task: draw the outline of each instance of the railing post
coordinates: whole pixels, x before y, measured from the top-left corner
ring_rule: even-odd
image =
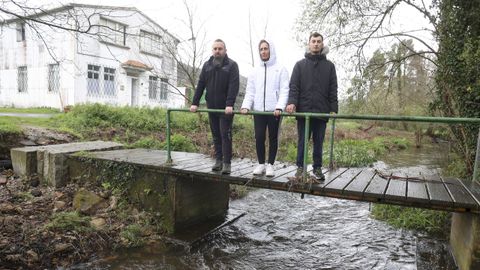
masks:
[[[307,166],[308,148],[309,137],[310,123],[310,117],[308,114],[305,118],[305,127],[304,146],[303,167],[303,172],[302,177],[305,182],[307,179],[307,170],[308,164]]]
[[[168,164],[172,164],[171,152],[170,137],[171,130],[170,129],[170,115],[171,111],[168,109],[167,108],[166,123],[166,134],[167,152],[167,159],[166,163]]]
[[[479,133],[477,139],[477,146],[475,158],[473,176],[472,181],[480,181],[478,174],[480,174],[480,173],[478,170],[478,166],[480,166],[479,162],[480,156],[480,127],[479,129]]]
[[[331,171],[333,168],[333,149],[334,141],[335,123],[336,119],[334,117],[332,120],[331,130],[330,145],[329,168]]]

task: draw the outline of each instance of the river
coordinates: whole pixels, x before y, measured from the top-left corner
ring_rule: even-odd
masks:
[[[267,190],[255,190],[242,199],[231,201],[230,206],[229,219],[244,212],[246,214],[235,222],[216,231],[201,241],[190,244],[195,237],[190,233],[188,237],[190,241],[176,240],[172,239],[140,249],[124,250],[107,257],[74,267],[73,269],[87,268],[92,269],[393,269],[446,269],[455,269],[455,264],[448,250],[448,240],[427,236],[417,232],[394,228],[381,221],[373,219],[370,215],[371,204],[367,203],[306,195],[302,200],[299,194]],[[442,161],[436,158],[439,147],[428,147],[420,150],[414,149],[403,151],[394,157],[385,157],[384,162],[378,162],[373,165],[380,169],[408,170],[428,173],[435,170]],[[413,159],[418,163],[414,166],[409,166]]]

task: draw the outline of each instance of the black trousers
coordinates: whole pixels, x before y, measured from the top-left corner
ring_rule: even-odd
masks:
[[[272,115],[254,115],[254,123],[256,146],[256,150],[258,161],[261,165],[265,163],[265,151],[266,131],[268,127],[269,141],[269,150],[268,163],[274,164],[277,152],[278,146],[278,140],[279,130],[281,119],[280,117],[275,117],[272,111]]]
[[[313,133],[313,167],[314,169],[322,167],[322,159],[323,143],[325,135],[326,126],[327,122],[325,120],[313,118],[310,118],[310,131],[308,135],[309,141],[311,136]],[[297,118],[298,145],[297,152],[297,158],[296,165],[299,167],[304,167],[303,161],[304,151],[305,127],[305,118]]]
[[[210,127],[212,134],[215,151],[215,156],[216,160],[223,160],[224,164],[225,163],[231,164],[232,152],[232,132],[233,114],[228,115],[221,113],[209,113],[209,121]]]

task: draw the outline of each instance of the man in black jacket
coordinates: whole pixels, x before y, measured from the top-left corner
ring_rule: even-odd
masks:
[[[209,113],[209,122],[212,134],[215,150],[216,161],[212,169],[214,171],[222,171],[222,175],[231,173],[232,139],[233,107],[239,90],[239,69],[237,63],[227,56],[225,43],[220,38],[214,41],[212,48],[212,55],[208,61],[203,66],[195,92],[190,110],[192,112],[196,112],[201,98],[205,89],[207,89],[205,97],[208,109],[224,109],[226,114]]]
[[[328,48],[323,46],[323,36],[316,32],[310,35],[308,44],[309,52],[305,54],[305,58],[296,63],[293,70],[290,82],[290,91],[286,111],[290,113],[296,112],[331,113],[338,113],[337,80],[335,67],[333,63],[326,59]],[[313,132],[313,173],[317,180],[323,181],[325,177],[322,172],[322,152],[326,126],[328,119],[314,118],[310,118],[310,134],[307,135],[309,139]],[[305,118],[301,117],[297,117],[298,146],[297,151],[297,159],[296,163],[298,167],[296,177],[301,176],[303,171],[304,140],[305,136]]]

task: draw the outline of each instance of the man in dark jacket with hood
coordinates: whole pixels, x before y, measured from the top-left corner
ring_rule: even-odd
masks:
[[[222,171],[222,175],[231,173],[232,139],[233,107],[239,90],[239,71],[237,63],[227,57],[225,44],[220,38],[214,41],[212,48],[212,55],[208,61],[203,66],[195,92],[190,110],[192,112],[196,112],[201,98],[205,89],[207,89],[205,97],[208,109],[224,109],[226,114],[209,113],[209,122],[212,134],[215,150],[216,162],[212,168],[213,171]]]
[[[325,58],[329,48],[323,46],[323,36],[316,32],[310,35],[308,44],[309,52],[305,54],[305,58],[297,62],[294,67],[290,81],[290,91],[286,111],[290,113],[295,112],[332,113],[338,113],[337,81],[336,72],[334,64]],[[322,148],[325,135],[326,124],[329,119],[310,118],[310,130],[309,139],[313,132],[313,173],[317,180],[323,181],[325,178],[321,170],[322,164]],[[298,143],[296,163],[298,167],[296,175],[298,177],[302,175],[305,164],[303,164],[305,129],[305,118],[298,116],[297,121]]]

